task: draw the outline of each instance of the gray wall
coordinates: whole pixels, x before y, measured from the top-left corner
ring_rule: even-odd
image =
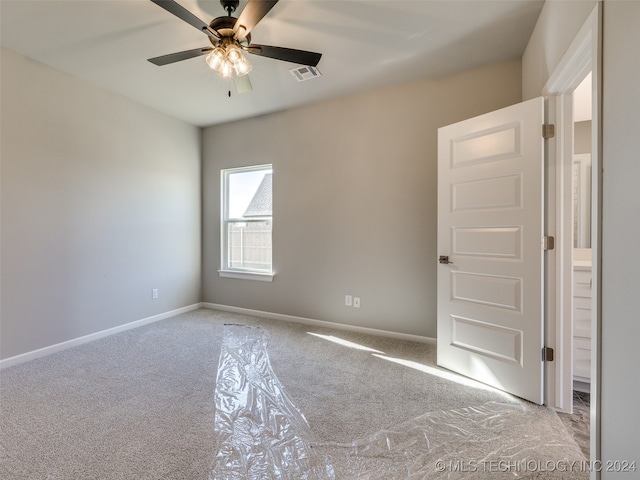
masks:
[[[601,457],[605,468],[607,461],[624,461],[640,463],[637,440],[640,429],[637,401],[640,396],[640,386],[637,381],[637,367],[640,363],[640,351],[637,344],[640,337],[640,323],[637,316],[640,311],[640,256],[638,250],[640,227],[636,220],[640,206],[640,193],[637,187],[640,170],[638,155],[640,151],[640,138],[637,134],[637,127],[640,123],[640,58],[637,54],[637,47],[640,43],[640,2],[605,0],[603,4],[603,92],[602,96],[603,152],[602,284],[601,421]],[[594,2],[547,2],[523,58],[523,95],[527,99],[541,94],[542,87],[591,11]],[[603,471],[602,478],[636,478],[638,473]]]
[[[393,87],[239,122],[207,128],[203,135],[203,301],[402,333],[436,337],[436,248],[437,128],[521,101],[521,62],[510,61],[451,76]],[[276,274],[273,283],[221,278],[216,271],[220,268],[219,190],[221,169],[263,163],[274,164],[274,240],[273,261]],[[343,306],[345,293],[362,298],[359,310]]]
[[[637,130],[640,125],[640,61],[638,50],[640,43],[640,2],[604,1],[603,90],[603,183],[602,352],[602,434],[601,439],[603,460],[636,460],[636,466],[640,468],[640,450],[638,446],[638,433],[640,429],[640,414],[638,410],[640,387],[638,380],[640,325],[639,317],[640,307],[640,256],[638,252],[640,236],[640,224],[637,220],[640,207],[640,193],[637,186],[640,175],[640,137]],[[634,473],[604,473],[603,478],[637,478],[640,472]]]
[[[200,192],[200,130],[111,93],[2,49],[1,96],[1,219],[1,357],[6,358],[199,302],[201,265]],[[159,288],[160,298],[151,300],[151,288]]]

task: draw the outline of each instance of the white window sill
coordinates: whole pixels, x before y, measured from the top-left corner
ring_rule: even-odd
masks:
[[[219,275],[220,277],[240,279],[261,281],[268,282],[272,282],[273,278],[276,274],[272,273],[251,272],[232,270],[218,270]]]

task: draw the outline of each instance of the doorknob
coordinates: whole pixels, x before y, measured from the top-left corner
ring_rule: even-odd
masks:
[[[454,262],[449,261],[449,257],[447,256],[440,256],[439,259],[439,263],[442,264],[451,264]]]

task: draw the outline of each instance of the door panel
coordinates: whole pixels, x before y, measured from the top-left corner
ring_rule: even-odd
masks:
[[[481,257],[490,257],[496,259],[522,260],[522,231],[521,226],[517,226],[489,227],[452,227],[452,255],[461,255]]]
[[[520,175],[510,175],[508,176],[482,179],[468,182],[461,182],[451,185],[452,198],[451,200],[453,212],[460,212],[466,210],[509,209],[521,207],[522,195],[522,179]]]
[[[476,273],[472,273],[456,271],[451,271],[451,298],[453,301],[474,303],[480,305],[486,306],[518,312],[522,313],[522,279],[517,277],[510,277],[494,275],[484,275]]]
[[[543,343],[543,139],[540,131],[543,120],[543,98],[538,98],[439,129],[438,148],[438,255],[447,255],[452,263],[438,265],[438,364],[442,366],[539,404],[543,403],[543,364],[541,354]]]

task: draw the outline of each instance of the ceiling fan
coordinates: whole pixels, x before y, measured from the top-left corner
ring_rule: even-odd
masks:
[[[249,0],[237,19],[232,16],[239,4],[239,0],[220,0],[221,5],[226,11],[228,15],[215,18],[208,25],[182,6],[173,0],[150,0],[208,36],[212,46],[189,50],[147,59],[157,67],[204,55],[209,66],[224,77],[233,77],[238,93],[253,90],[248,75],[252,67],[242,52],[313,67],[317,66],[322,54],[313,52],[251,43],[251,31],[262,18],[271,10],[278,0]]]

